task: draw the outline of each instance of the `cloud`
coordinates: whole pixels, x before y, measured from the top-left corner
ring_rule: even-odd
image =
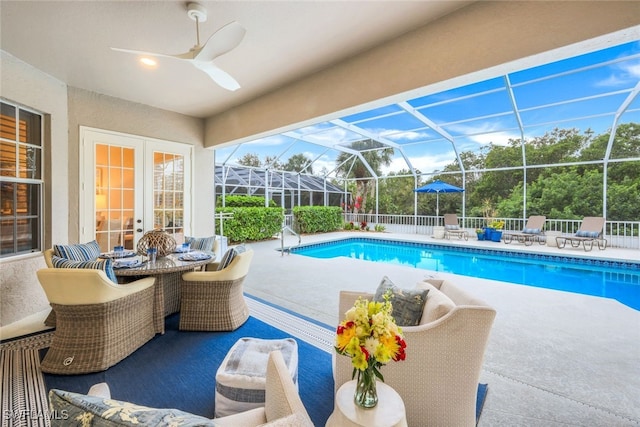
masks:
[[[616,88],[622,86],[629,86],[631,83],[635,85],[640,77],[640,60],[630,60],[620,63],[614,64],[610,66],[611,73],[605,78],[600,80],[594,84],[595,87]]]
[[[455,160],[455,154],[452,150],[447,152],[436,154],[432,154],[417,156],[408,156],[414,169],[420,170],[423,173],[435,172],[437,170],[442,170],[453,161]],[[397,172],[401,170],[408,170],[408,165],[402,156],[398,156],[392,160],[390,166],[381,168],[383,175],[387,175],[391,172]]]

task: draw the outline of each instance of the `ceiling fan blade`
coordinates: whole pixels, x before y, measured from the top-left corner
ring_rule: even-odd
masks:
[[[246,30],[243,26],[236,21],[233,21],[220,29],[213,34],[196,54],[194,59],[207,62],[212,60],[221,55],[237,47],[244,37]]]
[[[213,63],[209,62],[202,62],[197,60],[192,62],[197,68],[208,74],[211,79],[226,90],[234,91],[240,88],[239,83],[232,77],[227,73],[214,65]]]
[[[172,55],[168,54],[158,53],[143,51],[128,49],[111,47],[112,50],[127,53],[141,55],[159,57],[165,57],[169,58],[178,59],[192,60],[194,57],[194,53],[190,51],[182,54]]]

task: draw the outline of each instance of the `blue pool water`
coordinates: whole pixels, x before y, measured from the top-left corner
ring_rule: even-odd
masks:
[[[417,243],[361,238],[347,239],[304,246],[292,249],[293,253],[319,258],[344,257],[409,266],[421,269],[444,272],[538,287],[611,298],[640,311],[640,263],[619,262],[536,254],[531,254]]]

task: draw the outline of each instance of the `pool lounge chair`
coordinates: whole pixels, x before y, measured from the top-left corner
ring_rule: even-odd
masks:
[[[460,239],[468,240],[468,232],[460,228],[458,224],[458,219],[456,214],[444,214],[445,232],[444,238],[450,239],[452,235],[456,236]]]
[[[520,243],[523,243],[527,246],[531,246],[535,241],[542,245],[546,243],[546,238],[544,234],[544,227],[546,219],[546,216],[530,216],[525,226],[521,232],[507,232],[503,233],[503,239],[505,244],[508,244],[515,240]]]
[[[584,218],[580,227],[574,236],[560,236],[556,237],[557,248],[563,249],[568,241],[572,247],[577,248],[582,244],[585,251],[591,251],[595,242],[600,250],[605,250],[608,241],[603,236],[603,232],[605,221],[604,217],[584,217]]]

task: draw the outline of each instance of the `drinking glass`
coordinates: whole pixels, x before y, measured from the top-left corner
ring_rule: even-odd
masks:
[[[147,249],[147,253],[148,261],[151,263],[155,263],[157,255],[157,248],[153,247]]]

